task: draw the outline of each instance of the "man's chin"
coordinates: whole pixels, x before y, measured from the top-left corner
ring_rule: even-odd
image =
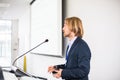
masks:
[[[66,35],[64,35],[64,37],[69,37]]]
[[[64,34],[64,37],[68,37],[70,35]]]
[[[65,37],[65,34],[62,35]]]

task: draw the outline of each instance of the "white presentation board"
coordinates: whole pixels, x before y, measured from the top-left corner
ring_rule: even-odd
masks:
[[[33,53],[49,55],[60,56],[62,56],[62,0],[35,0],[34,3],[31,4],[31,37],[30,35],[31,39],[31,48],[35,47],[35,46],[44,41],[46,40],[44,39],[46,39],[50,40],[48,42],[43,44],[32,51],[31,52]]]

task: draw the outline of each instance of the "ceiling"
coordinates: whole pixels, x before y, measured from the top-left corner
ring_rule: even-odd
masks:
[[[33,0],[0,0],[0,19],[15,19],[19,18],[24,11],[30,7],[29,3]]]

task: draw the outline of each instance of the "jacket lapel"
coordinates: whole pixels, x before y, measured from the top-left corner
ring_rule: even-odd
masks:
[[[72,52],[80,39],[81,38],[77,37],[72,46],[70,49],[70,50],[68,54],[68,58],[67,63],[69,60],[69,58],[72,53]]]

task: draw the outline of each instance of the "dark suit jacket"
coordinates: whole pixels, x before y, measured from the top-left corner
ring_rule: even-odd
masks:
[[[88,76],[90,69],[90,63],[91,53],[89,48],[86,42],[79,37],[77,37],[77,38],[74,42],[69,52],[68,59],[66,63],[66,64],[61,65],[57,65],[57,67],[63,69],[61,76],[63,79],[68,80],[88,80]]]

